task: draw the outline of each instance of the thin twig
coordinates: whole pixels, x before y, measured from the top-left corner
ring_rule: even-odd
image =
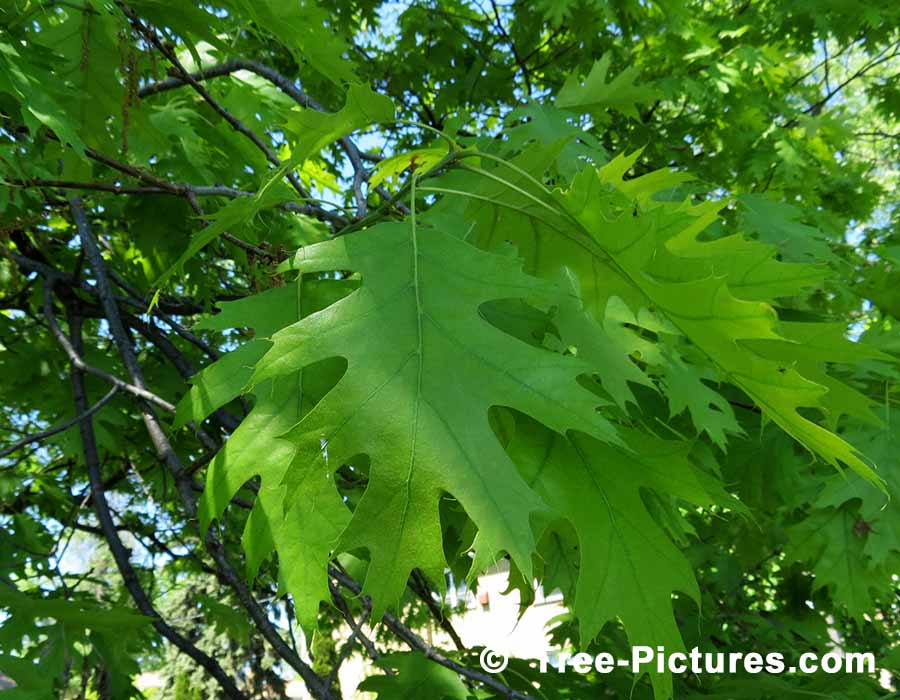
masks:
[[[322,105],[312,98],[288,78],[274,69],[258,61],[236,58],[221,64],[205,68],[187,75],[180,74],[144,87],[138,93],[142,98],[187,84],[193,85],[207,79],[225,76],[243,70],[254,73],[267,80],[277,87],[302,107],[321,112],[326,111]],[[382,160],[377,156],[362,153],[354,141],[347,136],[343,136],[338,141],[351,163],[354,173],[351,187],[354,197],[357,218],[363,218],[367,212],[367,200],[362,188],[363,182],[368,179],[368,173],[362,161],[367,160],[377,162]]]
[[[487,686],[509,700],[535,700],[533,696],[514,689],[505,684],[495,676],[465,666],[445,656],[442,652],[426,642],[422,638],[390,612],[386,612],[382,619],[383,623],[398,637],[412,649],[421,653],[432,661],[455,672],[459,675]],[[332,564],[329,568],[329,575],[344,587],[357,595],[361,595],[361,586],[348,575]],[[368,596],[362,596],[364,601]]]
[[[410,578],[409,586],[413,591],[427,606],[432,616],[438,624],[450,637],[457,650],[462,651],[466,649],[465,645],[449,619],[443,612],[434,599],[431,594],[431,587],[426,577],[419,569],[415,569]]]
[[[503,25],[497,4],[494,0],[490,0],[495,20],[494,24],[501,36],[510,47],[514,61],[522,72],[529,98],[533,93],[533,88],[530,73],[526,63],[520,56],[514,42]]]
[[[188,380],[196,374],[196,369],[183,353],[176,347],[168,337],[153,325],[131,314],[120,312],[120,316],[124,324],[137,332],[156,347],[161,353],[173,366],[183,379]],[[234,432],[241,420],[221,407],[212,412],[214,418],[225,431]],[[196,435],[207,450],[217,450],[220,446],[198,425],[191,423]],[[106,318],[104,311],[98,307],[84,304],[79,306],[79,314],[88,317]]]
[[[333,601],[345,620],[356,635],[365,649],[367,654],[373,661],[377,661],[381,657],[381,653],[377,649],[374,644],[362,631],[358,622],[354,619],[347,603],[342,595],[338,586],[329,580],[329,587]],[[371,603],[369,600],[368,609],[371,612]],[[364,615],[361,619],[361,621],[365,619]]]
[[[367,600],[363,602],[363,610],[359,620],[355,620],[348,610],[345,617],[351,629],[351,633],[342,647],[329,675],[327,681],[329,687],[333,686],[337,678],[341,667],[352,652],[354,646],[357,639],[360,639],[373,661],[377,661],[380,656],[371,641],[367,646],[365,636],[361,628],[363,622],[367,619],[371,612],[371,601]]]
[[[157,406],[170,413],[175,413],[175,406],[142,387],[126,382],[113,375],[86,363],[72,345],[60,328],[53,311],[53,300],[52,291],[55,280],[51,277],[45,280],[44,291],[44,314],[52,333],[68,357],[72,365],[80,371],[94,375],[108,382],[117,388],[138,398]]]
[[[114,395],[119,391],[119,387],[114,385],[101,399],[94,404],[88,407],[85,412],[63,422],[55,426],[21,439],[15,443],[1,450],[0,451],[0,457],[4,457],[30,444],[40,441],[64,431],[94,414],[113,398]]]
[[[137,32],[163,55],[172,65],[183,80],[189,84],[214,111],[218,114],[235,130],[253,143],[264,155],[267,161],[276,168],[282,168],[282,163],[270,146],[215,99],[206,89],[201,82],[195,79],[183,66],[172,48],[161,40],[156,29],[142,20],[133,9],[123,2],[117,0],[117,4],[127,17]],[[284,174],[286,179],[301,197],[308,197],[307,193],[295,172],[291,171]]]
[[[118,171],[144,182],[153,183],[144,186],[124,185],[117,183],[31,178],[32,179],[6,181],[7,185],[24,188],[66,189],[103,192],[118,195],[164,195],[183,197],[189,192],[198,197],[225,197],[231,199],[253,197],[258,193],[222,185],[195,185],[167,181],[106,156],[101,159],[94,157],[100,153],[87,149],[86,155]],[[337,213],[328,211],[317,205],[291,201],[278,203],[275,207],[283,211],[310,216],[335,225],[346,225],[346,218]],[[222,234],[228,241],[262,257],[271,256],[269,252],[253,246],[245,241]]]
[[[321,112],[326,112],[324,107],[295,84],[291,79],[264,63],[254,60],[242,58],[234,58],[223,63],[190,73],[190,77],[197,81],[226,76],[238,71],[243,70],[254,73],[270,82],[296,102],[299,106]],[[190,83],[182,76],[173,76],[164,80],[148,84],[139,90],[138,96],[143,98]],[[360,151],[356,144],[350,138],[345,136],[339,142],[356,169],[356,159],[378,163],[382,157]]]
[[[157,306],[153,307],[152,313],[160,318],[182,338],[202,351],[214,360],[218,360],[221,356],[219,352],[205,341],[188,330]],[[122,275],[110,268],[109,271],[111,280],[133,299],[139,307],[148,308],[150,304],[150,300],[127,282]]]

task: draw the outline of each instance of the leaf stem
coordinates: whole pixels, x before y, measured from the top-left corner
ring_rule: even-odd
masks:
[[[444,132],[429,125],[414,120],[398,119],[393,123],[414,126],[429,131],[444,139],[449,142],[454,150],[461,150],[458,142],[450,136]]]
[[[509,161],[499,156],[478,150],[464,152],[463,158],[476,157],[486,158],[505,166],[522,176],[541,189],[545,194],[550,195],[552,194],[549,188],[528,172]]]
[[[527,198],[556,215],[561,214],[558,210],[539,198],[516,185],[501,177],[476,166],[472,166],[461,162],[458,167],[481,175],[497,182],[518,193]]]

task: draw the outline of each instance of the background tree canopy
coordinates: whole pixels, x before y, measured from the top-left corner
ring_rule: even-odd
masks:
[[[874,698],[890,695],[875,675],[539,674],[523,659],[496,677],[481,672],[477,649],[432,647],[419,632],[429,615],[450,632],[441,602],[445,570],[470,579],[504,557],[527,604],[534,579],[562,591],[569,613],[552,632],[558,643],[626,656],[627,644],[763,652],[874,651],[881,672],[900,672],[897,587],[900,564],[900,233],[898,222],[900,4],[888,2],[588,0],[394,2],[6,0],[0,8],[0,432],[0,670],[18,684],[4,698],[131,698],[138,670],[161,669],[164,698],[283,698],[285,679],[298,675],[317,700],[353,696],[335,677],[351,653],[376,658],[382,669],[363,686],[379,698]]]

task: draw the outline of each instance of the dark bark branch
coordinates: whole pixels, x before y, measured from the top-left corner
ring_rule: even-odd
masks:
[[[236,57],[218,65],[205,68],[189,75],[196,81],[225,76],[241,70],[251,72],[269,81],[302,107],[313,109],[320,112],[325,112],[325,107],[308,95],[289,78],[269,66],[258,61]],[[188,84],[186,79],[177,75],[148,85],[138,91],[138,96],[142,98]],[[381,158],[361,151],[349,137],[343,137],[339,142],[356,169],[358,160],[366,160],[372,162],[380,162]]]
[[[120,311],[120,317],[124,324],[137,332],[161,352],[183,379],[188,380],[196,374],[197,370],[190,361],[172,342],[169,338],[153,325],[129,313]],[[211,414],[222,429],[230,433],[236,429],[242,420],[220,407]],[[107,318],[103,308],[88,305],[79,305],[79,313],[86,317]],[[196,433],[207,450],[217,450],[220,446],[198,426],[194,425]]]
[[[111,158],[91,149],[86,149],[85,153],[91,158],[125,174],[147,183],[158,190],[158,194],[166,193],[181,197],[189,197],[192,189],[189,185],[171,182],[154,176],[139,169]],[[239,247],[261,257],[269,257],[270,253],[236,237],[228,232],[223,232],[221,237]],[[105,189],[104,191],[116,193],[114,189]]]
[[[329,687],[333,687],[341,667],[346,660],[351,654],[357,638],[363,643],[364,648],[368,651],[371,658],[376,661],[379,658],[378,653],[373,644],[369,643],[361,629],[361,625],[369,616],[371,612],[371,601],[363,601],[363,610],[359,620],[355,620],[348,610],[345,617],[351,629],[351,633],[342,647],[337,659],[331,671],[327,680]]]
[[[140,88],[137,93],[138,98],[144,99],[189,84],[186,79],[178,73],[165,79],[150,83]],[[189,74],[194,81],[201,81],[230,75],[235,72],[246,69],[239,61],[231,60],[224,63],[203,68]]]
[[[806,108],[802,110],[801,114],[807,114],[818,115],[826,104],[842,90],[853,81],[863,76],[873,68],[897,56],[900,51],[900,41],[891,47],[885,48],[873,59],[857,70],[847,78],[830,90],[820,99]],[[783,125],[782,128],[790,128],[799,122],[799,116],[795,116]],[[892,47],[893,51],[889,54],[885,55]]]
[[[228,559],[224,546],[211,528],[205,534],[205,545],[214,563],[218,576],[232,589],[260,632],[278,656],[298,672],[312,694],[320,700],[330,700],[334,696],[323,679],[290,648],[270,622],[266,613],[253,597],[244,581]],[[73,218],[78,228],[87,261],[94,271],[101,303],[106,313],[110,331],[130,378],[136,386],[144,387],[144,378],[128,334],[122,321],[109,284],[105,265],[79,199],[74,197],[70,203]],[[144,403],[141,412],[147,432],[160,460],[166,465],[173,477],[188,519],[196,520],[197,510],[190,473],[175,452],[151,406]]]
[[[820,61],[812,67],[794,79],[788,87],[789,90],[794,88],[804,80],[816,72],[819,68],[823,67],[824,61]],[[835,54],[830,57],[830,61],[836,59],[842,55],[852,47],[866,38],[867,31],[864,31],[861,36],[847,44]]]
[[[388,612],[383,615],[382,622],[410,648],[421,653],[434,662],[453,671],[459,675],[482,684],[498,693],[503,697],[513,700],[536,700],[533,696],[516,690],[506,685],[495,676],[465,666],[445,656],[442,652],[426,642],[394,615]],[[356,595],[361,595],[362,590],[359,584],[344,572],[332,564],[329,568],[329,575],[341,585]],[[363,596],[363,601],[368,598]]]
[[[23,270],[36,273],[46,279],[51,279],[56,283],[62,283],[67,286],[76,288],[92,296],[97,297],[97,290],[81,278],[77,278],[73,275],[59,270],[44,262],[20,254],[7,251],[2,251]],[[170,313],[181,315],[193,315],[203,311],[203,307],[184,300],[171,300],[161,296],[159,303],[159,307],[166,310]],[[148,305],[140,301],[117,296],[116,300],[120,303],[131,307],[142,313],[146,311]],[[222,300],[232,300],[239,297],[223,297]]]
[[[135,570],[131,565],[129,553],[120,539],[105,496],[91,415],[84,416],[89,407],[84,384],[84,372],[73,363],[71,375],[76,411],[83,416],[79,423],[82,444],[90,481],[93,504],[103,533],[124,583],[139,611],[150,619],[156,631],[208,672],[219,684],[226,696],[234,700],[244,700],[244,695],[216,661],[199,649],[164,621],[154,607],[142,587]],[[81,320],[71,313],[69,320],[72,346],[81,355]]]
[[[495,0],[490,0],[491,5],[495,20],[494,25],[511,50],[514,61],[522,72],[529,98],[533,93],[533,89],[530,72],[525,61],[521,58],[513,40],[504,27],[500,16],[499,9]]]
[[[152,313],[160,318],[182,338],[202,351],[214,360],[220,359],[220,353],[201,338],[189,331],[161,309],[154,307]],[[110,279],[133,299],[135,303],[144,308],[149,308],[150,300],[133,287],[119,274],[109,268]]]
[[[333,602],[365,649],[368,656],[374,661],[376,661],[381,658],[381,654],[377,649],[374,644],[361,630],[361,625],[367,615],[363,615],[358,623],[354,618],[345,599],[341,593],[340,587],[333,582],[329,580],[329,588]],[[371,601],[367,601],[364,605],[364,609],[371,611]]]
[[[449,619],[444,614],[440,607],[436,602],[431,594],[431,587],[426,577],[420,570],[417,569],[412,572],[409,583],[411,589],[427,606],[432,616],[438,624],[451,638],[457,650],[462,651],[467,649]]]
[[[165,181],[131,167],[112,159],[106,158],[102,162],[108,166],[144,182],[162,183],[143,186],[123,185],[116,183],[64,180],[52,180],[36,178],[9,181],[10,185],[27,188],[66,189],[103,192],[118,195],[163,195],[183,197],[189,192],[198,197],[226,197],[230,199],[256,196],[257,193],[223,185],[194,185]],[[287,212],[307,215],[337,225],[344,225],[348,222],[344,217],[312,204],[303,204],[296,202],[283,202],[276,207]],[[222,237],[234,244],[262,257],[269,257],[271,253],[226,233]],[[93,157],[88,150],[87,155]]]
[[[186,76],[177,75],[144,87],[138,93],[140,97],[152,95],[187,84],[193,84],[206,79],[225,76],[241,70],[252,72],[269,81],[302,107],[322,112],[326,111],[323,106],[312,98],[287,77],[270,67],[258,61],[237,58],[229,60],[222,64],[205,68]],[[354,197],[357,219],[367,214],[367,199],[362,187],[364,181],[368,179],[368,173],[363,163],[363,159],[376,162],[380,161],[380,157],[362,153],[352,139],[344,135],[338,141],[351,163],[354,173],[351,187]]]
[[[858,131],[853,135],[857,136],[877,138],[886,139],[900,139],[900,132],[894,133],[889,133],[881,131]]]
[[[147,400],[169,413],[174,413],[176,409],[174,405],[151,392],[144,386],[130,384],[105,371],[87,364],[73,349],[60,329],[52,308],[52,288],[59,280],[75,285],[75,279],[51,267],[13,254],[14,259],[28,269],[33,269],[45,278],[45,292],[44,314],[51,332],[66,353],[70,361],[80,369],[111,383],[115,389],[120,389],[139,399]],[[151,325],[132,315],[121,311],[120,317],[126,319],[129,325],[146,337],[168,358],[186,380],[195,373],[194,369],[180,351],[161,333]],[[241,420],[222,409],[218,409],[212,414],[222,428],[229,432],[234,432]],[[194,426],[196,434],[208,450],[218,450],[218,445],[198,426]],[[81,314],[105,318],[106,315],[89,306],[81,305]],[[78,287],[97,295],[99,291],[82,282]]]

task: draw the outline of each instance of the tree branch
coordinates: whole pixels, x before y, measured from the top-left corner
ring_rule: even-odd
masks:
[[[419,569],[414,569],[410,577],[409,586],[413,591],[427,606],[432,616],[439,625],[451,638],[456,649],[463,652],[466,648],[464,644],[450,621],[443,613],[441,609],[437,604],[431,594],[431,587],[426,577]]]
[[[227,697],[233,700],[244,700],[245,696],[217,662],[194,645],[164,621],[153,606],[141,585],[136,572],[131,565],[129,552],[122,543],[112,518],[104,490],[91,416],[87,413],[89,404],[87,400],[84,382],[84,372],[73,363],[71,375],[75,405],[80,417],[79,426],[85,460],[87,465],[93,503],[103,535],[107,542],[125,586],[140,612],[149,618],[156,631],[208,672],[218,683]],[[81,355],[81,319],[70,313],[69,322],[72,346],[77,353]]]
[[[219,577],[232,588],[241,604],[246,609],[257,628],[272,647],[273,651],[300,674],[311,693],[320,700],[331,700],[333,694],[322,678],[291,649],[274,628],[266,613],[252,596],[247,586],[228,559],[223,545],[212,529],[208,529],[205,536],[205,546],[212,558]],[[85,256],[95,275],[101,304],[105,310],[110,331],[131,380],[138,387],[144,387],[143,375],[128,334],[120,317],[108,280],[104,261],[88,224],[81,201],[74,197],[70,202],[71,212],[78,228]],[[193,479],[168,440],[163,429],[151,407],[145,404],[140,408],[147,432],[160,460],[165,464],[174,478],[185,512],[190,520],[196,520],[197,509],[193,491]]]
[[[330,688],[334,685],[341,667],[351,653],[357,638],[361,641],[372,660],[377,660],[380,656],[374,646],[365,636],[361,628],[362,624],[369,616],[371,612],[371,601],[363,601],[363,610],[359,620],[355,620],[348,610],[345,602],[338,592],[336,597],[344,603],[342,611],[351,629],[351,633],[342,647],[329,675],[327,681]],[[333,597],[336,592],[332,589]]]
[[[530,72],[525,61],[521,58],[513,40],[504,27],[500,16],[499,9],[495,0],[490,0],[491,5],[495,20],[494,24],[501,36],[507,43],[511,50],[514,61],[522,72],[529,98],[533,95],[533,88],[531,80]]]
[[[325,113],[324,106],[311,97],[286,76],[262,62],[243,58],[233,58],[221,64],[205,68],[190,74],[190,77],[197,81],[226,76],[238,71],[243,70],[254,73],[270,82],[301,106]],[[149,84],[139,90],[138,96],[142,98],[157,94],[161,92],[189,84],[185,78],[176,75],[164,80]],[[383,159],[379,156],[362,152],[349,137],[343,137],[339,141],[356,169],[356,159],[378,163]]]
[[[187,358],[166,335],[160,332],[154,325],[126,312],[120,312],[120,317],[125,325],[136,331],[157,349],[170,363],[184,380],[188,380],[196,374],[197,370]],[[242,420],[220,407],[211,414],[221,428],[228,432],[234,432]],[[85,304],[79,306],[79,313],[86,317],[106,318],[104,310],[98,307]],[[206,450],[217,450],[219,446],[197,425],[193,425]]]
[[[377,649],[372,641],[362,632],[361,627],[362,622],[365,621],[366,615],[361,616],[359,623],[355,620],[344,597],[341,595],[340,588],[333,582],[329,580],[329,589],[331,593],[332,599],[338,609],[351,629],[352,633],[358,637],[367,654],[374,662],[381,658],[381,654]],[[364,609],[371,611],[371,600],[367,603],[364,603]]]
[[[225,76],[241,70],[252,72],[269,81],[302,107],[322,112],[326,111],[322,105],[312,98],[287,77],[274,69],[260,62],[248,59],[236,58],[221,64],[205,68],[187,75],[178,75],[146,86],[137,93],[142,98],[187,84],[193,84],[206,79]],[[367,214],[367,201],[362,189],[362,183],[368,179],[368,173],[363,163],[363,159],[375,162],[382,160],[377,156],[362,153],[351,138],[343,135],[338,141],[351,163],[354,173],[351,187],[354,197],[357,219]]]
[[[806,108],[802,110],[801,114],[808,114],[817,115],[826,104],[842,90],[853,81],[861,77],[873,68],[897,56],[900,52],[900,42],[893,45],[893,52],[885,56],[885,55],[891,47],[885,48],[873,59],[857,70],[847,78],[830,90],[820,99]],[[795,116],[783,125],[782,128],[789,128],[795,125],[799,120],[800,116]]]
[[[5,448],[0,451],[0,458],[4,457],[28,445],[42,440],[57,434],[66,430],[74,425],[91,416],[103,407],[119,391],[119,387],[114,385],[101,399],[94,404],[90,406],[82,413],[58,425],[28,436]]]
[[[448,658],[443,653],[426,642],[390,612],[386,612],[381,621],[398,637],[412,649],[421,653],[432,661],[455,672],[459,675],[487,686],[501,695],[512,700],[536,700],[533,696],[516,690],[506,685],[495,676],[470,668]],[[335,579],[341,585],[357,595],[361,595],[362,591],[360,585],[344,572],[332,564],[329,568],[329,575]],[[368,596],[362,596],[363,601],[367,600]]]
[[[86,363],[75,349],[61,330],[52,308],[53,302],[52,292],[55,279],[51,277],[45,279],[44,292],[44,314],[47,319],[50,330],[68,357],[72,365],[80,371],[94,375],[108,382],[118,389],[125,391],[139,399],[153,404],[171,413],[175,413],[175,406],[144,388],[124,381],[113,375]]]
[[[89,149],[85,153],[93,159],[141,181],[151,183],[146,186],[134,186],[115,183],[65,180],[54,180],[37,178],[7,181],[12,186],[31,188],[66,189],[103,192],[118,195],[166,195],[184,197],[189,193],[199,197],[226,197],[230,199],[254,196],[258,193],[222,185],[194,185],[166,181],[108,157],[104,157],[102,161],[94,157]],[[306,215],[337,225],[346,225],[347,221],[344,217],[312,204],[301,204],[297,202],[283,202],[277,205],[278,209],[288,212]],[[267,257],[272,254],[225,232],[222,237],[230,242],[262,257]]]
[[[232,114],[213,97],[200,82],[194,78],[182,65],[174,51],[160,39],[156,29],[150,25],[144,23],[134,10],[120,0],[116,0],[116,4],[124,13],[136,31],[162,54],[172,65],[183,80],[189,84],[214,111],[218,114],[235,130],[253,143],[264,155],[269,163],[276,168],[282,167],[282,163],[273,150],[264,141]],[[284,175],[297,193],[302,197],[309,196],[295,172],[288,172]]]
[[[152,313],[160,318],[182,338],[202,351],[215,361],[221,357],[220,353],[201,338],[192,333],[157,306],[153,307]],[[150,299],[141,294],[137,289],[133,287],[119,274],[114,269],[109,269],[110,279],[126,293],[142,308],[150,308]]]

